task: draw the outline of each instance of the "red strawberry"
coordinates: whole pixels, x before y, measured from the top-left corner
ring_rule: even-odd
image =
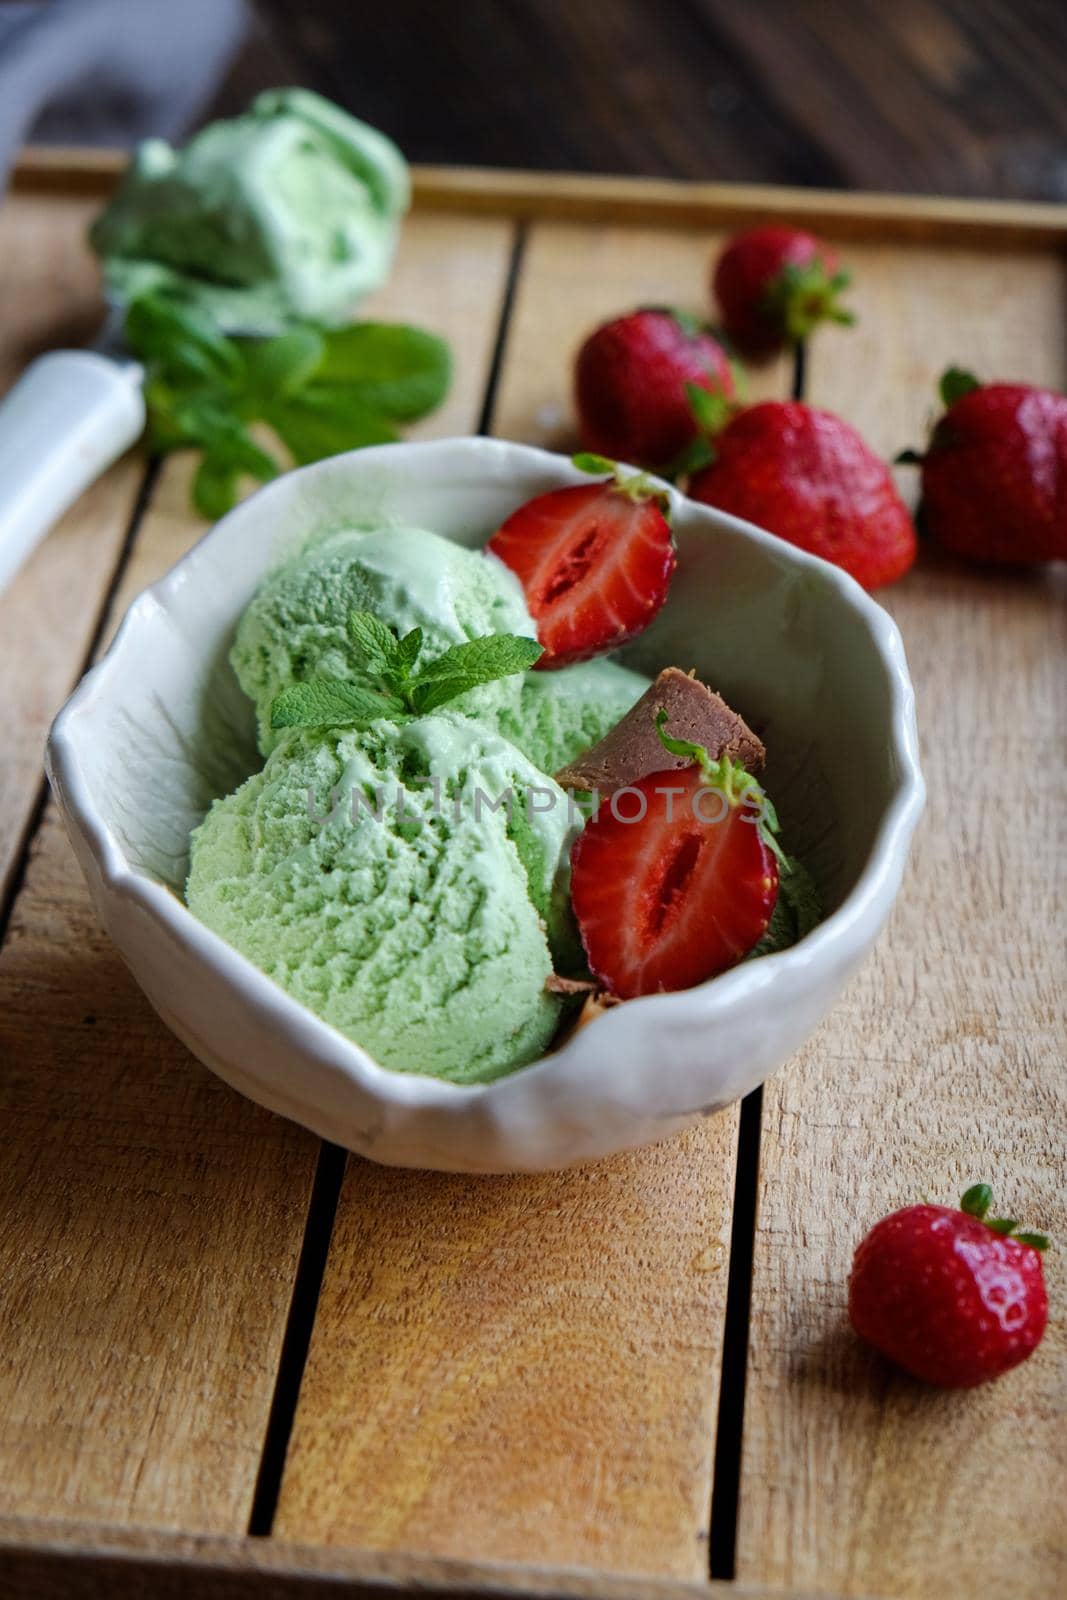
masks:
[[[643,309],[600,326],[586,340],[578,354],[575,372],[575,394],[583,445],[590,451],[651,468],[667,468],[702,431],[691,404],[689,386],[703,390],[724,404],[734,399],[735,387],[729,361],[721,346],[689,315],[667,310]]]
[[[1000,383],[982,386],[971,375],[952,368],[942,379],[941,394],[947,409],[935,428],[922,465],[923,508],[927,527],[943,546],[960,555],[983,562],[1018,563],[1067,559],[1067,396],[1027,385]]]
[[[799,343],[824,319],[850,325],[855,317],[837,304],[837,296],[849,283],[849,274],[839,269],[836,255],[812,234],[783,226],[767,226],[744,231],[730,239],[716,263],[712,290],[718,303],[724,331],[739,350],[750,356],[769,356],[786,344]]]
[[[655,773],[617,792],[585,826],[572,849],[572,901],[591,972],[614,994],[622,998],[692,987],[737,963],[760,939],[768,926],[778,896],[778,863],[758,821],[758,789],[741,767],[726,758],[712,764],[697,746],[686,746],[704,758],[686,768]]]
[[[767,401],[741,412],[713,441],[714,460],[694,476],[688,491],[691,497],[752,522],[802,548],[840,565],[869,590],[895,580],[911,567],[917,550],[913,524],[884,462],[871,451],[855,430],[835,415],[797,402]]]
[[[971,1187],[961,1199],[962,1210],[927,1204],[915,1205],[887,1216],[872,1229],[855,1252],[849,1288],[849,1315],[856,1333],[914,1376],[942,1387],[969,1387],[991,1380],[1026,1359],[1040,1342],[1048,1316],[1041,1253],[1048,1241],[1041,1235],[1025,1233],[1008,1237],[1017,1224],[1003,1219],[984,1220],[992,1199],[989,1186],[981,1184]]]
[[[515,511],[490,539],[488,548],[519,577],[545,653],[536,665],[542,669],[558,668],[614,648],[644,629],[665,602],[676,561],[670,527],[665,515],[669,503],[665,495],[643,476],[624,478],[617,475],[615,481],[559,489],[536,497]]]

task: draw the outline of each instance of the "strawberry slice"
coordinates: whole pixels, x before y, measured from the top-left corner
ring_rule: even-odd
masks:
[[[778,861],[758,820],[758,786],[737,764],[725,759],[653,774],[616,794],[583,829],[572,850],[572,901],[591,972],[615,995],[624,998],[691,987],[736,964],[763,937],[775,908],[779,881]]]
[[[612,649],[643,630],[664,604],[676,562],[670,527],[665,517],[666,497],[646,477],[617,478],[613,481],[561,489],[538,496],[516,510],[490,539],[488,548],[519,577],[545,653],[536,666],[553,670]]]

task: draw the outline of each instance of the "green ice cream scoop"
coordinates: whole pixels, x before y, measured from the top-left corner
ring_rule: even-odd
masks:
[[[428,1074],[467,1084],[490,1080],[542,1055],[557,1027],[562,1003],[543,988],[553,966],[551,947],[568,947],[573,939],[567,896],[568,853],[576,831],[566,796],[504,739],[456,713],[444,712],[399,726],[381,721],[362,733],[290,734],[259,774],[213,807],[193,838],[187,897],[190,910],[295,997],[393,1070]]]
[[[102,259],[106,289],[113,298],[126,303],[148,289],[168,288],[193,297],[226,328],[271,334],[296,318],[332,323],[350,318],[355,300],[381,284],[389,271],[400,217],[409,203],[408,169],[391,140],[309,90],[287,89],[262,93],[243,116],[208,125],[178,152],[159,139],[141,144],[115,196],[89,232],[92,246]]]
[[[425,665],[453,645],[490,634],[507,633],[536,637],[536,626],[528,613],[518,580],[496,557],[468,549],[426,530],[396,527],[369,531],[343,529],[316,537],[300,554],[268,576],[240,620],[230,658],[242,688],[256,702],[260,747],[266,755],[283,735],[270,727],[270,707],[276,695],[291,684],[314,677],[353,678],[361,664],[347,630],[351,611],[369,611],[401,636],[417,626],[423,630],[423,644],[416,666]],[[505,707],[518,712],[522,679],[512,676],[472,689],[454,702],[455,709],[486,720],[493,729]]]
[[[617,723],[649,687],[648,678],[604,657],[557,670],[527,673],[521,681],[519,705],[502,705],[497,720],[500,731],[521,749],[543,771],[554,774],[603,737]]]

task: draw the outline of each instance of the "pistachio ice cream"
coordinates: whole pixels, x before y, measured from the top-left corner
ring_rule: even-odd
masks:
[[[368,612],[398,638],[421,629],[416,671],[456,645],[502,633],[534,638],[537,630],[516,577],[491,554],[466,548],[425,529],[390,526],[338,528],[317,535],[266,577],[239,622],[230,657],[240,683],[254,704],[266,767],[213,807],[193,837],[186,899],[193,912],[301,1002],[394,1070],[433,1074],[461,1084],[487,1081],[542,1055],[555,1035],[565,1003],[546,980],[583,973],[584,961],[569,900],[569,853],[583,814],[549,774],[601,737],[647,689],[647,679],[604,658],[556,671],[520,673],[476,684],[430,715],[383,718],[358,728],[272,728],[276,697],[313,679],[358,682],[367,668],[349,619]]]
[[[402,156],[389,139],[309,90],[281,89],[260,94],[243,116],[209,124],[178,151],[159,139],[142,142],[114,198],[90,230],[91,243],[102,261],[106,290],[123,303],[148,290],[162,288],[192,296],[224,326],[249,332],[270,333],[299,318],[333,324],[349,318],[358,299],[385,281],[392,259],[399,221],[409,202],[408,170]]]
[[[360,660],[349,639],[347,625],[351,611],[369,611],[400,635],[418,627],[424,632],[420,661],[431,659],[453,645],[490,634],[511,633],[535,638],[536,630],[516,577],[492,556],[470,550],[425,529],[390,527],[376,530],[340,529],[315,538],[296,557],[270,574],[240,620],[230,659],[242,688],[256,704],[260,746],[266,755],[281,735],[270,727],[270,708],[275,697],[292,683],[316,676],[349,679],[359,670]],[[487,719],[493,729],[505,707],[518,718],[523,680],[513,676],[474,688],[454,703],[454,709]]]
[[[578,827],[565,795],[509,742],[462,715],[447,711],[398,725],[383,721],[361,732],[289,733],[260,773],[213,807],[193,838],[187,896],[191,910],[300,1001],[387,1066],[470,1084],[489,1080],[543,1054],[559,1022],[562,1002],[544,986],[561,952],[565,960],[575,949],[567,892],[570,847]]]

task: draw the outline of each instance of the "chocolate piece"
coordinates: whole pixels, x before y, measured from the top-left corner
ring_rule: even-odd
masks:
[[[699,680],[674,666],[664,669],[643,696],[608,734],[554,776],[564,789],[595,790],[604,798],[654,772],[680,770],[688,764],[684,758],[672,755],[662,746],[654,719],[661,708],[667,711],[666,732],[672,737],[704,746],[714,761],[725,752],[752,773],[762,769],[765,759],[765,747],[738,714]]]
[[[580,995],[588,995],[594,993],[598,986],[592,979],[576,979],[564,977],[553,972],[545,980],[544,987],[546,992],[565,997],[572,997]]]

